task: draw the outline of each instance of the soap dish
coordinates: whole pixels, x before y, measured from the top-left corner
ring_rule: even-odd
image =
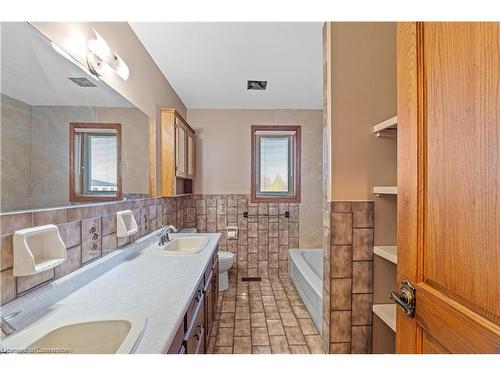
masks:
[[[138,226],[136,221],[131,210],[126,210],[117,212],[117,237],[124,237],[132,235],[138,232]]]
[[[53,268],[66,261],[67,257],[66,247],[60,235],[56,225],[51,224],[42,226],[24,229],[16,231],[13,236],[13,253],[14,257],[13,276],[23,276],[36,274]]]

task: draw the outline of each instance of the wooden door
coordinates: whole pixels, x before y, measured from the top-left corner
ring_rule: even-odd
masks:
[[[398,237],[398,284],[404,279],[409,279],[416,288],[416,306],[414,318],[407,317],[398,309],[397,321],[396,350],[400,353],[500,353],[500,103],[500,23],[399,23],[398,28]]]

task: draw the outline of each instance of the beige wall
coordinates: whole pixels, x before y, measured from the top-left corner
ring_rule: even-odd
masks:
[[[331,139],[332,165],[331,178],[332,200],[375,200],[375,243],[382,244],[395,243],[396,200],[392,197],[377,198],[372,194],[373,186],[396,185],[396,176],[397,170],[396,139],[377,137],[372,133],[373,125],[394,116],[396,111],[396,23],[364,22],[333,22],[331,26],[331,105],[332,111]]]
[[[322,196],[322,156],[321,152],[322,134],[322,111],[318,110],[220,110],[188,109],[188,121],[197,133],[196,138],[196,175],[194,192],[198,194],[250,194],[250,174],[251,154],[250,125],[272,125],[277,124],[302,125],[302,201],[300,207],[300,247],[321,247],[321,240],[322,216],[321,212]]]
[[[105,39],[110,46],[127,64],[130,70],[130,76],[126,82],[114,74],[101,78],[105,82],[147,115],[159,125],[159,108],[174,108],[186,118],[186,107],[171,86],[133,31],[126,22],[32,22],[31,24],[51,40],[64,49],[84,65],[86,65],[87,41],[94,37],[92,27]],[[160,166],[159,141],[160,130],[158,125],[156,129],[157,139],[156,147],[157,181],[157,191],[159,191],[159,183],[161,170]]]
[[[372,189],[374,185],[394,185],[396,181],[396,143],[394,139],[378,138],[372,133],[373,125],[394,116],[396,112],[396,23],[353,23],[333,22],[332,27],[332,130],[333,170],[332,182],[333,200],[373,199]]]

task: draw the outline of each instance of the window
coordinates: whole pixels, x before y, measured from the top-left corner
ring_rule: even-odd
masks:
[[[252,128],[252,153],[251,198],[253,202],[300,202],[300,156],[301,126],[260,126],[254,125]]]
[[[122,194],[121,187],[121,124],[70,123],[70,201],[82,201],[89,202],[121,199]]]

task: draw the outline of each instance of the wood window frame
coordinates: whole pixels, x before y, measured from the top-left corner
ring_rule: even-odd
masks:
[[[301,199],[301,125],[252,125],[251,130],[251,203],[300,203]],[[291,131],[295,132],[294,158],[293,173],[293,195],[287,196],[258,196],[256,187],[257,177],[257,170],[256,164],[258,156],[256,152],[257,140],[257,131],[267,131],[271,132],[276,131]]]
[[[121,146],[122,142],[121,137],[121,124],[117,123],[70,123],[69,151],[70,155],[69,160],[70,181],[69,186],[69,197],[70,202],[101,202],[121,200],[122,198],[122,178],[121,155]],[[117,143],[117,188],[116,195],[112,196],[92,196],[76,194],[75,189],[75,168],[74,163],[75,153],[75,141],[76,129],[82,129],[80,128],[89,129],[108,129],[116,131]]]

